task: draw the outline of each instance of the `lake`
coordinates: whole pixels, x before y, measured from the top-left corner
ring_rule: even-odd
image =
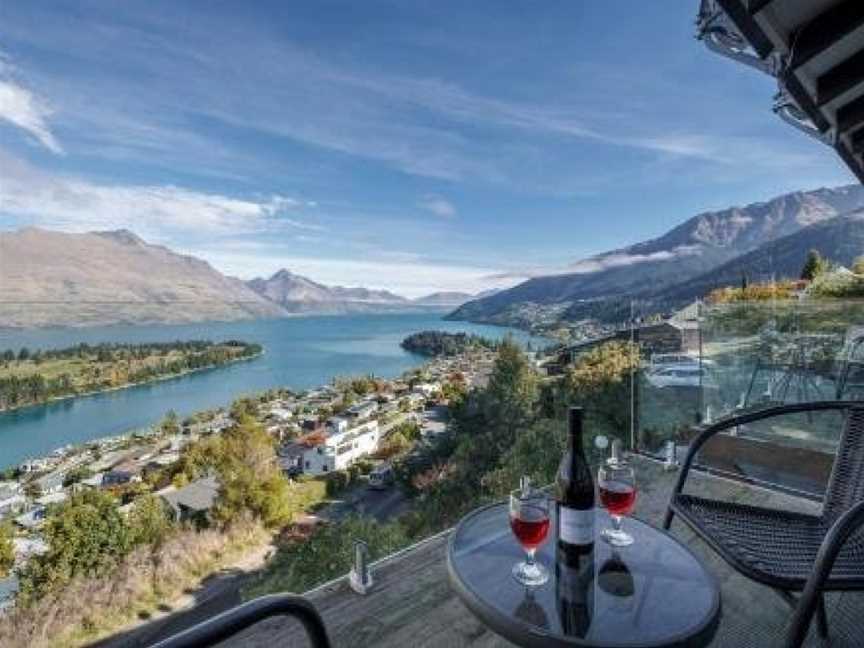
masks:
[[[172,409],[183,415],[207,408],[226,405],[239,396],[281,386],[301,390],[325,384],[335,376],[373,373],[382,377],[394,377],[424,361],[423,357],[402,350],[399,343],[410,333],[426,329],[473,333],[496,339],[511,331],[521,342],[530,339],[525,333],[499,327],[444,321],[439,313],[407,314],[316,316],[269,320],[181,325],[100,327],[79,329],[0,330],[0,349],[27,347],[31,349],[68,347],[81,342],[150,342],[197,339],[224,340],[232,338],[262,344],[265,353],[256,359],[156,383],[36,406],[0,414],[0,469],[47,454],[56,448],[147,427]]]

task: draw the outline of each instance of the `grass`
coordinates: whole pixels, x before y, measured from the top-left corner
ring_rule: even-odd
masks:
[[[197,587],[203,578],[230,564],[252,548],[261,547],[271,536],[256,522],[244,520],[225,532],[214,529],[199,532],[192,529],[184,529],[170,536],[158,550],[140,549],[126,556],[110,576],[103,578],[87,578],[77,579],[51,596],[47,596],[30,607],[12,610],[0,618],[0,645],[10,648],[25,647],[42,648],[83,646],[115,633],[135,622],[167,610],[170,604],[184,592]]]

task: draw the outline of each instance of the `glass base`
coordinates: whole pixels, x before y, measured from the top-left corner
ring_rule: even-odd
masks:
[[[634,541],[633,536],[620,529],[606,528],[601,533],[601,537],[610,545],[618,547],[630,546]]]
[[[511,573],[514,579],[518,582],[526,586],[537,586],[546,583],[549,579],[549,575],[548,570],[536,561],[532,564],[523,561],[514,565]]]

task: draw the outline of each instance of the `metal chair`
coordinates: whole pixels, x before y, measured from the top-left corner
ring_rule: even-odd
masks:
[[[224,612],[156,644],[150,648],[201,648],[225,641],[243,630],[267,618],[279,615],[296,617],[303,625],[313,645],[317,648],[331,648],[330,642],[320,615],[311,603],[303,597],[289,594],[276,594],[263,596]]]
[[[822,592],[864,590],[864,439],[864,402],[821,401],[785,405],[724,419],[702,430],[690,447],[669,502],[663,528],[669,529],[674,516],[678,516],[732,567],[745,576],[775,589],[796,607],[784,643],[788,648],[797,648],[803,644],[815,612],[820,636],[827,637],[827,616]],[[697,453],[708,440],[719,432],[758,421],[795,413],[808,413],[831,410],[845,413],[845,423],[820,516],[767,509],[750,505],[711,500],[685,494],[682,490]],[[797,601],[791,592],[802,592]]]

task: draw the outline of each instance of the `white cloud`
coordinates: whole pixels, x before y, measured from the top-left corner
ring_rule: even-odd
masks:
[[[60,154],[64,151],[47,125],[47,118],[51,115],[51,111],[44,101],[35,96],[32,92],[12,79],[13,68],[4,55],[0,51],[0,120],[8,122],[24,130],[54,153]]]
[[[17,217],[24,222],[69,231],[127,228],[149,239],[164,240],[177,236],[191,236],[252,233],[276,230],[285,227],[295,229],[317,230],[322,228],[285,216],[301,206],[300,201],[282,195],[273,195],[257,199],[245,199],[197,191],[170,185],[112,185],[100,184],[74,177],[66,177],[42,172],[0,150],[0,165],[5,170],[0,186],[0,212]]]
[[[328,285],[359,286],[375,289],[386,289],[407,297],[417,297],[438,291],[462,291],[474,293],[491,288],[514,286],[515,280],[494,278],[495,269],[451,264],[443,264],[395,259],[386,257],[364,260],[340,258],[315,258],[295,255],[290,252],[282,253],[276,249],[264,250],[254,245],[247,249],[232,245],[191,248],[182,251],[205,258],[223,273],[247,279],[257,276],[268,276],[283,268]]]
[[[423,197],[418,205],[422,208],[441,218],[453,218],[457,215],[457,211],[454,205],[444,198],[439,196],[430,194]]]

